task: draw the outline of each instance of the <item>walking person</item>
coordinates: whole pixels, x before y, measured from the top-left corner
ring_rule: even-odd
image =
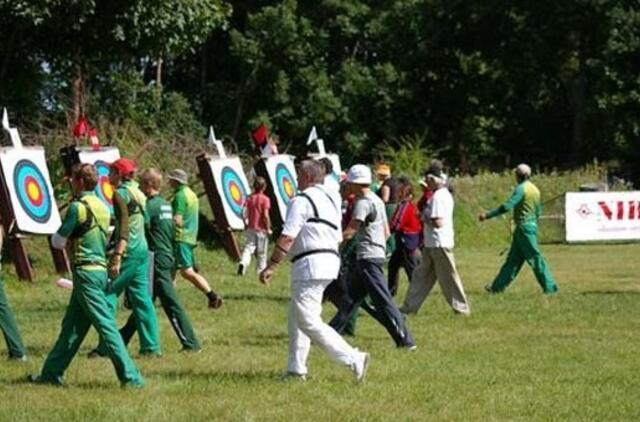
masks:
[[[199,226],[199,201],[197,195],[188,187],[188,175],[184,170],[176,169],[169,173],[168,177],[170,185],[174,190],[174,198],[172,202],[175,230],[175,248],[176,270],[207,297],[209,308],[217,309],[223,305],[223,299],[214,292],[205,278],[195,270],[194,250],[197,245],[197,237]]]
[[[312,341],[332,357],[336,362],[349,368],[357,382],[364,381],[369,363],[369,354],[353,348],[333,329],[321,320],[323,290],[337,277],[340,264],[338,248],[342,237],[340,227],[341,213],[340,204],[335,204],[323,184],[324,172],[322,165],[314,160],[304,160],[298,166],[298,184],[302,193],[295,197],[289,205],[286,220],[267,267],[260,275],[260,281],[264,284],[269,285],[279,264],[289,255],[291,262],[291,298],[289,304],[288,328],[289,336],[289,353],[286,377],[305,379],[308,371],[307,361]]]
[[[180,302],[173,283],[174,255],[174,231],[172,209],[170,204],[161,196],[160,191],[162,184],[162,174],[157,170],[153,168],[144,171],[141,175],[141,181],[140,188],[147,198],[146,206],[147,218],[145,225],[145,231],[150,251],[154,254],[153,267],[153,302],[157,297],[176,335],[182,346],[182,351],[199,351],[201,347],[185,309]],[[120,330],[124,341],[127,345],[136,330],[135,314],[132,313],[126,323]]]
[[[256,255],[256,270],[258,274],[266,268],[269,236],[271,233],[271,223],[269,214],[271,206],[270,198],[265,194],[266,184],[266,178],[257,175],[254,180],[254,192],[248,197],[244,206],[245,222],[246,226],[245,235],[245,245],[237,271],[238,275],[244,275],[250,263],[252,255]]]
[[[111,184],[116,190],[114,194],[114,207],[116,222],[114,237],[116,244],[109,266],[109,270],[112,280],[108,297],[114,316],[117,310],[118,298],[124,292],[133,313],[140,342],[140,356],[161,356],[161,351],[158,322],[150,291],[149,274],[149,250],[145,234],[146,208],[146,198],[134,180],[136,166],[134,162],[126,158],[120,158],[111,164],[109,178]],[[104,339],[100,338],[99,346],[89,354],[90,357],[105,356],[106,350]]]
[[[398,178],[398,185],[396,190],[398,206],[390,221],[390,229],[391,233],[396,239],[396,248],[390,258],[388,265],[388,285],[392,296],[396,295],[398,288],[398,279],[400,268],[404,268],[406,275],[410,282],[413,273],[419,262],[419,249],[421,238],[422,225],[419,218],[417,208],[412,202],[413,196],[413,187],[411,181],[406,177],[402,176]]]
[[[329,324],[341,333],[368,294],[373,304],[373,315],[386,329],[398,347],[414,350],[416,346],[407,328],[402,315],[396,306],[389,291],[387,282],[384,276],[383,266],[385,258],[385,244],[390,234],[385,211],[384,204],[380,198],[370,191],[371,177],[371,170],[366,166],[358,163],[350,168],[347,177],[350,191],[356,195],[356,201],[351,220],[343,234],[345,241],[357,236],[355,274],[349,287],[349,294],[352,301],[341,308]]]
[[[426,181],[433,193],[432,197],[427,203],[422,215],[424,230],[424,245],[421,262],[414,271],[411,280],[401,311],[406,314],[416,314],[437,280],[447,302],[456,313],[466,315],[470,314],[470,307],[456,266],[453,252],[454,244],[454,229],[453,222],[454,200],[446,184],[446,177],[439,166],[432,166],[426,173]]]
[[[145,382],[130,357],[119,333],[113,313],[107,299],[107,270],[106,247],[111,213],[94,192],[98,179],[95,167],[90,164],[80,164],[73,169],[71,183],[75,198],[70,205],[61,227],[51,240],[52,246],[57,249],[64,249],[69,239],[73,241],[73,251],[71,255],[73,266],[73,288],[68,306],[63,319],[58,339],[48,356],[39,375],[29,375],[30,382],[63,385],[63,375],[77,352],[90,327],[94,326],[105,346],[105,353],[111,360],[122,386],[143,387]]]
[[[27,362],[27,352],[22,340],[13,312],[9,304],[5,291],[2,276],[0,272],[0,327],[6,343],[8,351],[9,360]],[[2,224],[0,224],[0,270],[1,272],[1,265],[4,230]]]
[[[504,291],[517,275],[525,261],[531,267],[538,282],[545,294],[555,294],[558,289],[539,247],[537,234],[538,222],[542,209],[539,189],[530,181],[531,169],[527,164],[520,164],[514,170],[516,179],[518,184],[511,196],[504,204],[488,212],[482,213],[478,217],[481,222],[508,212],[513,209],[513,216],[515,227],[512,238],[512,243],[507,258],[500,271],[492,283],[484,288],[490,293],[499,293]]]

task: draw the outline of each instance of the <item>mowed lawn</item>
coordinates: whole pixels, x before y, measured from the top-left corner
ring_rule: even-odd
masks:
[[[25,374],[39,370],[56,337],[70,292],[53,286],[54,276],[44,276],[48,260],[38,261],[40,279],[33,285],[16,282],[11,267],[4,270],[6,288],[31,357],[27,364],[4,362],[0,365],[0,420],[227,420],[640,420],[640,272],[639,245],[544,246],[544,250],[561,291],[555,297],[543,297],[528,267],[505,294],[490,297],[483,289],[504,261],[499,248],[455,251],[472,309],[471,317],[454,316],[436,288],[418,315],[407,320],[419,347],[414,353],[395,349],[384,329],[364,313],[358,321],[357,336],[348,341],[373,355],[366,383],[354,386],[350,372],[336,364],[315,347],[309,359],[310,379],[306,383],[278,381],[287,357],[286,309],[289,289],[287,266],[283,266],[271,288],[261,287],[253,273],[242,278],[235,276],[235,266],[220,252],[197,250],[202,269],[225,298],[225,306],[217,311],[208,311],[204,297],[182,279],[178,288],[205,348],[201,354],[183,354],[163,312],[158,308],[164,351],[162,359],[135,359],[146,379],[147,387],[142,391],[121,390],[109,360],[90,360],[85,356],[98,339],[92,330],[66,375],[67,388],[36,386],[24,383]],[[334,315],[333,306],[325,304],[324,318]],[[129,312],[121,308],[118,318],[122,323]],[[137,338],[129,348],[137,356]],[[401,299],[407,286],[403,277]]]

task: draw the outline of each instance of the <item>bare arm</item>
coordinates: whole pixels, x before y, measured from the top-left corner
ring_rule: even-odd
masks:
[[[350,239],[354,237],[356,235],[362,224],[362,222],[358,220],[354,219],[351,219],[351,220],[346,228],[343,232],[343,238],[345,241]]]
[[[380,190],[381,195],[381,198],[385,204],[389,202],[391,198],[390,197],[391,190],[389,186],[383,185]]]

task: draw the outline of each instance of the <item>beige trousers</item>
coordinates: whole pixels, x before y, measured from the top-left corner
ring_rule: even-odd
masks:
[[[417,312],[425,300],[437,280],[446,299],[449,304],[455,312],[463,314],[470,314],[470,309],[461,280],[456,268],[453,250],[449,248],[424,248],[422,252],[422,261],[414,271],[411,280],[401,311],[406,314],[413,314]]]

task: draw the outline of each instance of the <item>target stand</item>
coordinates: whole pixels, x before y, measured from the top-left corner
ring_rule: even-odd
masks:
[[[6,147],[0,149],[0,216],[7,233],[9,250],[16,267],[18,277],[23,280],[33,281],[34,273],[22,240],[31,234],[38,235],[51,235],[60,227],[61,221],[55,201],[46,163],[44,150],[40,147]],[[57,272],[66,274],[71,269],[65,252],[51,248],[52,255]]]
[[[270,214],[273,227],[275,232],[279,233],[286,218],[288,206],[291,201],[297,194],[298,189],[297,184],[297,178],[294,163],[294,156],[283,154],[261,158],[254,166],[254,170],[257,175],[265,178],[267,182],[266,194],[270,199],[272,204]]]
[[[223,247],[230,257],[236,261],[240,261],[241,251],[233,231],[244,230],[243,208],[250,191],[247,180],[238,157],[216,157],[206,154],[201,154],[196,159],[199,171],[199,176],[203,183],[207,197],[215,218],[215,226],[222,240]]]

